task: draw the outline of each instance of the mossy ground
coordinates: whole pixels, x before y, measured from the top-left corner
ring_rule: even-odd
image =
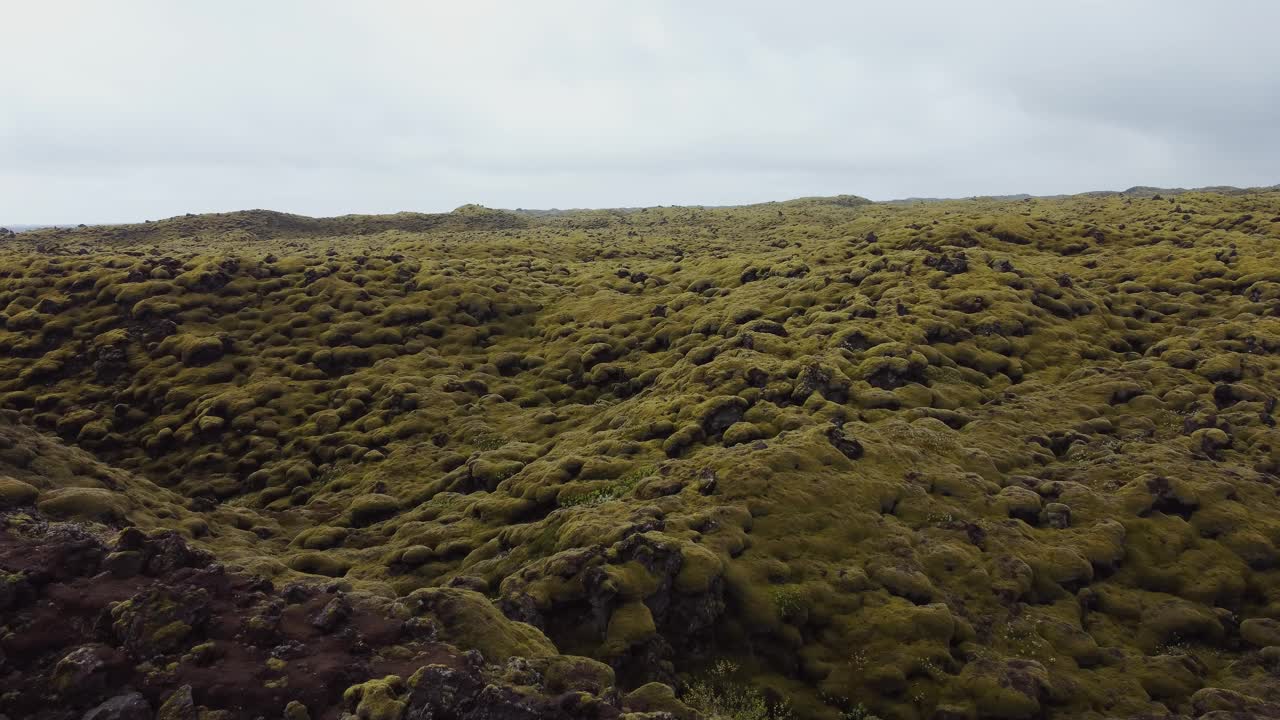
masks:
[[[11,419],[58,435],[97,458],[0,439],[4,472],[36,489],[42,512],[178,529],[235,565],[270,578],[316,574],[389,597],[453,583],[490,597],[507,615],[542,631],[514,644],[593,656],[612,664],[624,684],[689,681],[728,658],[769,707],[784,698],[798,717],[929,718],[942,711],[985,717],[1097,717],[1189,711],[1195,691],[1218,686],[1279,700],[1276,670],[1239,630],[1242,622],[1280,619],[1280,433],[1273,420],[1280,377],[1280,192],[884,205],[817,199],[726,209],[678,208],[538,214],[463,208],[455,213],[313,220],[259,212],[182,218],[139,226],[25,233],[0,246],[0,405]],[[31,494],[9,481],[3,497]]]

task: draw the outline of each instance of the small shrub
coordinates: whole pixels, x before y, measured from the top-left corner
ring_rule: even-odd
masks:
[[[476,436],[472,443],[477,450],[488,451],[495,450],[502,447],[507,443],[506,439],[499,435],[491,433],[486,433]]]
[[[635,488],[639,481],[653,474],[656,469],[652,466],[644,466],[627,473],[611,482],[607,486],[585,493],[570,495],[560,500],[560,507],[594,506],[629,495]]]
[[[797,619],[805,609],[805,599],[803,594],[798,588],[790,587],[781,587],[771,590],[771,597],[780,617],[785,621]]]
[[[790,720],[793,716],[786,704],[771,707],[759,689],[736,682],[733,678],[739,668],[734,662],[720,659],[704,678],[691,683],[682,699],[685,704],[698,711],[711,720]]]

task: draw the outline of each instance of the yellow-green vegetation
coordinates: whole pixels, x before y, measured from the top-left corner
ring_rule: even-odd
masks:
[[[1191,712],[1216,692],[1271,697],[1280,639],[1280,434],[1274,419],[1280,378],[1280,192],[875,204],[844,196],[739,207],[528,213],[465,207],[449,214],[313,219],[255,211],[116,227],[26,232],[0,244],[0,413],[76,447],[0,426],[0,508],[33,505],[53,517],[174,528],[234,566],[284,582],[302,578],[415,601],[449,621],[441,635],[494,661],[572,653],[607,662],[635,701],[732,718],[1116,717]],[[351,688],[347,708],[361,718],[397,718],[407,689],[396,676]],[[668,698],[654,679],[683,689]]]
[[[706,673],[706,677],[694,681],[688,689],[684,701],[687,705],[711,720],[788,720],[793,716],[785,704],[771,707],[759,690],[749,685],[740,684],[733,679],[740,668],[730,661],[720,660]]]
[[[350,687],[344,694],[344,701],[352,707],[360,720],[400,720],[406,710],[406,703],[396,698],[406,693],[406,687],[401,677],[392,675],[381,679],[372,680]]]

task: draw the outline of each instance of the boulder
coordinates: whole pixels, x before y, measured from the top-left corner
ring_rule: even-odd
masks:
[[[151,707],[139,692],[127,692],[111,698],[91,709],[82,716],[81,720],[152,720],[153,716]]]
[[[1003,513],[1010,517],[1021,519],[1031,524],[1035,524],[1038,520],[1042,504],[1040,496],[1032,490],[1016,485],[1011,485],[1000,490],[996,497],[996,503]]]
[[[188,685],[183,685],[171,694],[163,703],[155,716],[155,720],[197,720],[198,715],[192,695],[192,687]]]
[[[1252,618],[1244,621],[1240,624],[1240,634],[1243,639],[1250,644],[1257,647],[1280,646],[1280,621],[1269,618]]]

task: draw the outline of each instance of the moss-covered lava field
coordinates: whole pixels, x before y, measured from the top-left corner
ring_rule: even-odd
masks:
[[[531,718],[910,720],[1280,716],[1280,191],[1098,194],[1065,198],[880,204],[847,195],[740,207],[531,212],[465,206],[449,214],[309,218],[262,211],[183,217],[137,225],[40,230],[0,239],[0,714],[21,718],[121,720]]]

